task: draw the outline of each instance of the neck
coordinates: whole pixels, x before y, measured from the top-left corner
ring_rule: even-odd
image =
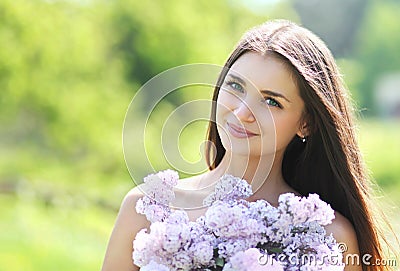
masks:
[[[222,176],[224,174],[229,174],[247,180],[252,186],[254,194],[261,193],[261,194],[268,193],[275,193],[280,190],[282,186],[286,185],[282,176],[282,172],[281,167],[282,165],[283,153],[276,153],[271,155],[267,155],[251,157],[244,155],[237,155],[227,152],[221,162],[215,170],[213,170],[218,176]]]

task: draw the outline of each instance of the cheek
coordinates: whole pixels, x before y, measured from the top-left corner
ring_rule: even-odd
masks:
[[[239,98],[232,94],[221,90],[218,96],[217,102],[219,107],[223,106],[222,107],[229,109],[233,108],[239,102]]]
[[[238,102],[238,99],[234,97],[230,94],[225,92],[226,91],[220,91],[217,101],[216,110],[217,121],[221,119],[221,117],[225,115],[227,113],[233,111]]]
[[[283,148],[287,146],[292,139],[296,134],[298,130],[299,117],[298,119],[297,116],[294,118],[282,118],[284,119],[275,118],[275,122],[276,140],[277,148]]]
[[[217,127],[218,132],[220,136],[220,137],[224,137],[223,135],[225,134],[223,130],[223,123],[226,116],[231,110],[232,106],[231,107],[228,98],[227,100],[226,94],[224,95],[223,91],[221,91],[218,97],[216,104],[216,119],[215,119]]]

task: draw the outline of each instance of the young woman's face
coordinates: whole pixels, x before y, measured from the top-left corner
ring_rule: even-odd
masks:
[[[296,133],[301,134],[301,120],[304,104],[299,94],[298,88],[294,82],[291,74],[280,60],[272,56],[265,56],[252,52],[248,52],[243,55],[235,62],[226,76],[217,99],[217,111],[216,116],[218,131],[224,148],[233,154],[256,156],[269,155],[284,151],[286,147]]]

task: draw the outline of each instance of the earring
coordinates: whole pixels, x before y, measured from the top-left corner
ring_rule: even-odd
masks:
[[[306,137],[304,135],[301,140],[302,140],[303,143],[307,142],[306,141]]]

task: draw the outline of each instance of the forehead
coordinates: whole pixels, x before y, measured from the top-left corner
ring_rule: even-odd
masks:
[[[276,57],[269,55],[263,55],[253,52],[247,52],[238,58],[232,66],[228,74],[232,74],[240,77],[248,83],[259,89],[265,89],[278,91],[289,96],[300,95],[291,72],[288,69],[287,65],[281,60]]]

